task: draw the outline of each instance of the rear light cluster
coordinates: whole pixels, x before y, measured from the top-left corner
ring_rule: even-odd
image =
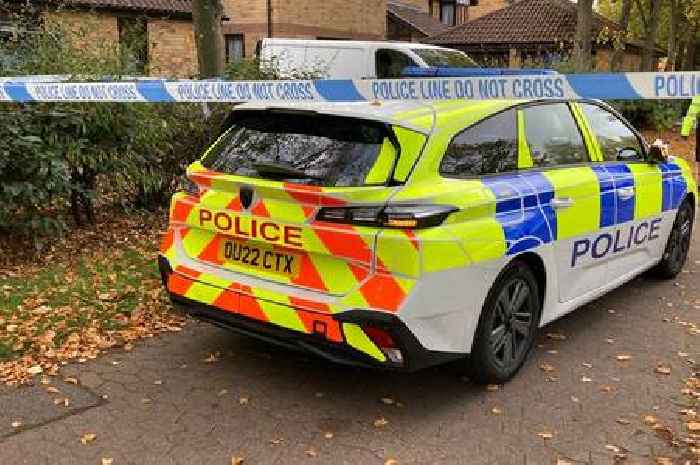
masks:
[[[381,328],[373,326],[362,325],[362,329],[369,339],[382,351],[389,361],[398,364],[403,364],[403,356],[390,333]]]
[[[386,206],[340,207],[324,207],[319,210],[316,219],[321,221],[371,226],[410,229],[433,227],[442,224],[449,214],[458,210],[456,207],[448,205],[390,205]]]

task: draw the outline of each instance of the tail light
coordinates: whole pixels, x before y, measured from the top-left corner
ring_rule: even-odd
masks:
[[[437,226],[443,223],[449,214],[458,210],[457,207],[449,205],[389,205],[384,206],[342,207],[324,207],[319,210],[316,219],[321,221],[372,226],[406,229],[417,229]]]
[[[391,362],[399,364],[403,364],[403,356],[399,348],[398,349],[394,340],[390,333],[383,329],[373,326],[362,325],[362,329],[370,340],[380,349]]]

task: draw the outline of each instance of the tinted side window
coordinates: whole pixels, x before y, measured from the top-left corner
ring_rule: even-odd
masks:
[[[582,103],[581,107],[586,118],[599,143],[603,153],[603,157],[605,161],[617,161],[619,153],[624,149],[633,149],[638,154],[637,159],[643,159],[643,151],[638,137],[614,114],[596,105]]]
[[[509,110],[484,120],[468,128],[456,136],[451,142],[441,163],[440,172],[445,175],[460,176],[475,176],[513,170],[517,169],[517,137],[515,111]]]
[[[523,108],[526,139],[529,146],[534,167],[543,167],[587,162],[588,158],[585,145],[582,136],[567,104],[563,103],[554,103]]]

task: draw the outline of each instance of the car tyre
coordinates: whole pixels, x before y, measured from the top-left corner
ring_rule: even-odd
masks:
[[[694,217],[693,207],[690,200],[686,199],[679,208],[663,254],[662,259],[655,267],[653,271],[656,276],[665,279],[671,279],[677,276],[680,272],[685,264],[690,246]]]
[[[472,381],[481,384],[501,384],[511,379],[523,364],[533,344],[539,324],[541,310],[540,293],[536,279],[530,267],[524,261],[514,260],[501,273],[490,290],[483,306],[471,353],[467,361],[467,374]]]

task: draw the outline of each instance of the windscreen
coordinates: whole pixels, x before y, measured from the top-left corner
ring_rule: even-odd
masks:
[[[233,113],[232,125],[201,161],[205,167],[221,173],[333,187],[372,185],[385,183],[395,162],[396,152],[388,137],[389,130],[383,124],[359,119],[323,115],[261,111],[238,111]]]
[[[417,55],[425,61],[428,66],[441,67],[461,67],[463,68],[478,67],[477,63],[473,61],[470,57],[460,51],[432,49],[412,49]]]

